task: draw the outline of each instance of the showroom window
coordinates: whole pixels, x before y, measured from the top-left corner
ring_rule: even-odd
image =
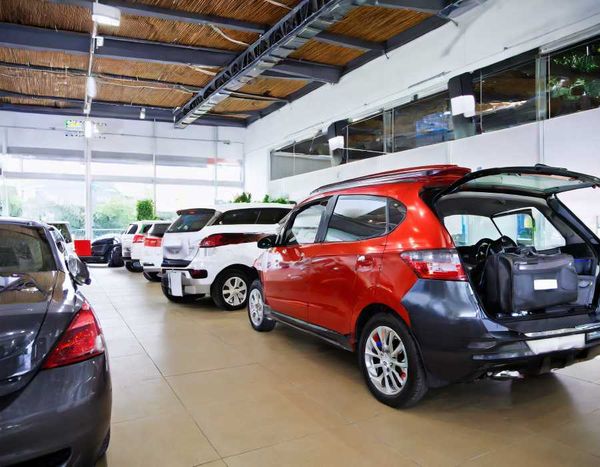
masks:
[[[337,165],[332,159],[329,152],[329,146],[327,137],[319,133],[313,137],[287,145],[271,152],[271,180],[275,180],[291,176],[310,172]]]
[[[474,91],[476,103],[476,115],[475,120],[478,133],[488,132],[536,121],[537,117],[537,101],[536,60],[534,56],[529,56],[524,62],[513,64],[513,60],[494,66],[491,72],[487,69],[474,73]]]
[[[596,108],[600,106],[600,39],[596,38],[581,44],[549,54],[548,59],[548,107],[549,117],[553,117]]]
[[[450,102],[447,92],[442,92],[393,109],[393,123],[392,130],[393,148],[391,152],[398,152],[447,141],[454,139]]]
[[[351,123],[346,127],[346,135],[345,139],[346,153],[346,161],[355,161],[378,156],[386,153],[384,131],[384,115],[381,113],[374,116],[357,122]]]

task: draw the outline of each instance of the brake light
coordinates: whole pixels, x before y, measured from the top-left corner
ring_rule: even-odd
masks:
[[[162,243],[162,239],[158,237],[145,237],[144,242],[144,246],[151,247],[160,247]]]
[[[466,275],[463,268],[457,251],[453,249],[440,249],[436,250],[418,250],[403,252],[400,257],[414,270],[419,278],[462,281],[466,281]]]
[[[205,248],[209,248],[227,245],[245,243],[256,242],[266,234],[256,234],[234,233],[224,233],[222,234],[213,234],[206,237],[200,242],[199,246]]]
[[[86,360],[101,354],[105,351],[104,339],[102,331],[90,306],[87,302],[84,302],[81,308],[74,317],[69,326],[47,358],[43,366],[44,369],[59,367]]]
[[[145,235],[141,234],[138,234],[134,235],[132,242],[135,243],[143,243],[144,241]]]

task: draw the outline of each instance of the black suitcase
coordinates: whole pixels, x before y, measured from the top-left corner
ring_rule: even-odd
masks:
[[[494,312],[506,314],[519,314],[523,312],[539,310],[544,308],[576,302],[578,295],[578,279],[573,257],[567,254],[556,254],[546,255],[537,253],[534,248],[521,248],[490,255],[486,261],[484,274],[486,297],[486,302],[495,308]]]

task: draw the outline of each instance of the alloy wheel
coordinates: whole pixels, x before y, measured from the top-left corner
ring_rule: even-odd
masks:
[[[371,382],[382,394],[393,396],[399,394],[405,386],[408,376],[408,361],[406,351],[403,343],[398,333],[388,326],[379,326],[372,330],[365,345],[364,356],[366,368]]]
[[[253,289],[250,294],[249,299],[249,304],[250,318],[252,322],[255,326],[260,326],[263,320],[264,316],[264,305],[261,292],[257,289]]]
[[[239,306],[245,301],[247,293],[247,287],[246,282],[239,277],[234,276],[227,279],[223,285],[222,290],[222,294],[224,301],[228,304],[232,306]]]

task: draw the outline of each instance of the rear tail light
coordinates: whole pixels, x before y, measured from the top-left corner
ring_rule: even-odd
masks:
[[[145,237],[144,240],[144,246],[151,247],[160,247],[162,243],[162,239],[158,237]]]
[[[440,249],[436,250],[418,250],[403,252],[400,257],[414,270],[418,277],[426,279],[436,279],[462,281],[466,281],[466,275],[463,268],[457,251],[453,249]]]
[[[44,369],[59,367],[83,361],[101,354],[105,351],[104,339],[102,331],[90,306],[87,302],[84,302],[81,308],[74,317],[69,326],[47,358],[43,366]]]
[[[221,234],[214,234],[204,238],[199,245],[200,247],[209,248],[227,245],[245,243],[256,242],[266,234],[227,233]]]
[[[141,234],[138,234],[134,235],[132,242],[135,243],[143,243],[144,241],[145,235]]]

